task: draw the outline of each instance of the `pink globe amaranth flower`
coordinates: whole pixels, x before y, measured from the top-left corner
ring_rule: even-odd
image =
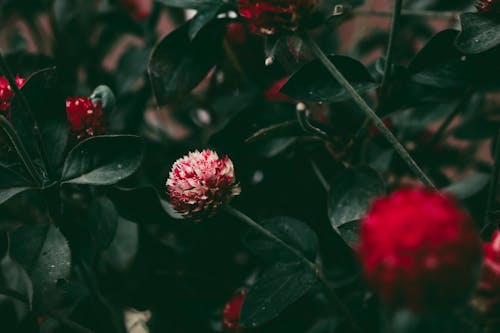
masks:
[[[240,333],[244,331],[240,325],[240,320],[241,312],[244,300],[247,294],[247,290],[241,290],[234,295],[226,304],[223,310],[223,327],[225,333]]]
[[[7,78],[3,76],[0,76],[0,113],[7,118],[10,118],[10,105],[12,100],[14,96],[14,92]],[[16,75],[15,81],[18,88],[22,88],[22,87],[26,81],[26,79]]]
[[[490,243],[485,243],[483,247],[484,251],[483,265],[480,279],[478,285],[476,298],[474,299],[473,303],[479,311],[487,314],[494,309],[500,309],[500,231],[496,231],[493,235]]]
[[[477,280],[482,252],[481,241],[474,224],[469,215],[451,198],[441,193],[419,188],[398,190],[389,196],[380,198],[375,201],[362,221],[358,253],[365,278],[371,287],[378,291],[385,304],[392,308],[404,307],[417,312],[424,312],[434,309],[450,307],[466,299],[473,289]]]
[[[166,184],[167,190],[167,194],[174,209],[186,218],[195,220],[199,220],[204,217],[208,217],[213,216],[219,207],[227,202],[234,196],[240,194],[240,188],[235,179],[234,169],[232,161],[226,156],[219,158],[218,154],[211,150],[204,150],[200,152],[196,150],[177,160],[173,165]]]
[[[485,13],[500,13],[500,0],[478,0],[475,5],[478,12]]]
[[[254,33],[264,35],[271,35],[280,33],[293,31],[297,29],[303,19],[308,16],[316,4],[318,0],[238,0],[239,10],[240,15],[245,18],[250,29]]]
[[[94,104],[88,97],[71,97],[66,99],[66,107],[67,117],[70,129],[70,133],[71,137],[77,140],[81,140],[93,136],[105,134],[106,130],[107,121],[101,105],[100,103]]]

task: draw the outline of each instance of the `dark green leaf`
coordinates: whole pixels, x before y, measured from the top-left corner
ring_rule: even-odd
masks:
[[[359,244],[359,236],[360,220],[356,220],[354,221],[346,222],[338,227],[338,231],[340,234],[342,238],[349,246],[354,247],[358,244]]]
[[[460,15],[462,30],[456,40],[456,44],[459,50],[465,53],[472,54],[476,54],[484,52],[500,45],[500,19],[495,15],[490,15],[479,13],[464,13]]]
[[[273,234],[293,248],[297,250],[310,260],[314,261],[318,251],[318,240],[316,235],[312,229],[306,224],[296,219],[289,217],[277,217],[260,222],[261,225]],[[260,233],[252,231],[247,234],[244,240],[246,246],[253,252],[264,260],[273,262],[278,261],[297,261],[297,256],[279,244]]]
[[[108,117],[116,108],[116,102],[115,97],[112,91],[109,87],[104,85],[99,85],[101,86],[96,87],[90,97],[94,104],[101,103],[104,112]]]
[[[225,24],[221,21],[215,21],[202,28],[193,40],[189,39],[190,22],[185,24],[162,39],[162,40],[155,48],[152,54],[149,64],[149,72],[152,85],[158,104],[162,105],[166,104],[174,99],[187,95],[209,72],[215,65],[219,59],[222,48],[222,39],[225,32]]]
[[[33,296],[33,286],[29,276],[24,269],[9,256],[7,256],[0,261],[0,272],[5,288],[15,291],[25,296],[28,301],[28,306],[21,302],[16,302],[16,310],[18,313],[20,312],[25,314],[26,310],[32,306]]]
[[[490,176],[485,173],[473,173],[472,175],[468,176],[461,180],[446,187],[441,190],[447,192],[459,199],[462,200],[469,198],[484,189],[489,182]]]
[[[16,172],[0,164],[0,205],[7,201],[14,196],[29,189],[33,188],[32,183]]]
[[[332,227],[342,236],[346,236],[346,242],[352,242],[352,236],[353,225],[342,228],[340,227],[347,223],[351,223],[362,218],[373,200],[377,197],[384,194],[385,190],[384,182],[380,175],[372,169],[367,167],[362,167],[358,168],[348,169],[334,179],[330,186],[330,191],[328,199],[328,213]]]
[[[187,8],[196,9],[200,8],[204,8],[208,6],[216,6],[220,4],[222,0],[155,0],[158,2],[170,7]]]
[[[296,72],[292,76],[280,90],[283,93],[295,99],[310,102],[336,102],[349,99],[350,95],[329,73],[319,60],[313,60],[305,65]],[[356,60],[345,56],[329,56],[330,61],[336,65],[339,70],[360,94],[372,89],[376,86],[374,81],[367,69],[363,64]]]
[[[31,111],[40,130],[44,146],[48,156],[48,160],[54,170],[58,169],[62,161],[68,138],[68,126],[66,112],[65,99],[61,92],[61,88],[56,73],[55,68],[50,68],[34,73],[28,80],[21,89],[27,100]],[[35,138],[33,134],[33,119],[25,109],[20,96],[15,95],[13,99],[12,104],[11,121],[33,158],[38,158],[39,154],[35,147]]]
[[[109,247],[104,251],[103,255],[104,257],[112,268],[120,272],[126,271],[132,263],[138,251],[139,239],[139,229],[137,224],[131,222],[121,218],[119,218],[115,236]]]
[[[7,232],[3,231],[0,231],[0,261],[5,257],[8,251],[9,245],[9,240]]]
[[[30,277],[33,283],[34,295],[33,300],[34,308],[40,311],[46,311],[51,309],[59,303],[63,297],[59,286],[68,279],[71,269],[71,254],[67,241],[58,229],[52,225],[44,226],[22,227],[11,233],[10,252],[11,257],[24,268]]]
[[[138,81],[138,80],[142,78],[146,72],[148,60],[152,49],[143,47],[130,46],[123,54],[119,61],[116,71],[116,91],[119,96],[123,95],[130,91]]]
[[[279,263],[265,270],[254,285],[250,289],[244,301],[241,313],[241,324],[246,327],[253,327],[261,325],[275,318],[285,309],[304,295],[316,283],[316,274],[310,266],[301,262],[289,262],[285,263]]]
[[[112,201],[106,197],[99,197],[91,204],[89,215],[89,224],[91,227],[92,235],[100,249],[108,248],[114,237],[116,232],[118,220],[118,213]]]
[[[86,139],[73,148],[67,157],[64,166],[62,176],[62,181],[66,183],[100,185],[109,185],[114,184],[126,178],[134,173],[139,167],[141,163],[143,155],[142,148],[142,141],[140,137],[129,135],[108,135],[93,137]]]
[[[201,29],[214,19],[224,4],[220,3],[219,4],[201,8],[189,23],[189,38],[192,39],[196,36]]]

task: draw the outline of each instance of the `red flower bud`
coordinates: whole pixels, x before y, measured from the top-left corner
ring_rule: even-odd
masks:
[[[151,8],[149,3],[148,5],[148,1],[144,0],[120,0],[120,2],[122,6],[135,20],[140,21],[141,21],[147,18],[151,13]]]
[[[1,114],[8,118],[10,117],[9,111],[11,102],[14,96],[14,92],[7,78],[1,75],[0,80],[0,114]],[[26,79],[16,75],[16,78],[15,78],[18,88],[22,87],[26,81]]]
[[[297,29],[303,19],[309,15],[318,0],[238,0],[240,15],[246,19],[251,31],[258,34],[267,35],[271,35],[288,31],[293,31]]]
[[[422,311],[454,305],[465,298],[474,287],[481,257],[481,241],[474,224],[469,215],[458,206],[456,202],[444,194],[424,189],[405,189],[396,191],[390,196],[377,199],[373,204],[362,222],[358,252],[365,277],[369,284],[379,292],[384,302],[391,307],[405,307],[417,311]]]
[[[216,152],[209,150],[204,150],[201,152],[198,151],[192,152],[176,161],[173,166],[166,184],[167,190],[167,194],[174,209],[185,217],[195,220],[214,215],[219,207],[230,200],[234,196],[240,194],[240,187],[236,182],[233,164],[229,157],[219,158]]]
[[[241,290],[232,297],[226,304],[223,310],[223,325],[225,333],[242,333],[242,328],[240,325],[240,319],[241,311],[243,304],[245,298],[247,294],[247,290]]]
[[[89,99],[85,97],[72,97],[66,99],[66,109],[70,130],[71,136],[77,140],[81,140],[88,137],[105,134],[106,130],[106,119],[100,103],[95,104]]]
[[[483,248],[484,252],[483,266],[477,292],[478,296],[475,300],[475,304],[480,311],[486,313],[493,309],[497,309],[500,304],[500,231],[496,231],[494,234],[490,243],[485,243]]]
[[[475,5],[479,13],[480,12],[485,13],[489,13],[493,12],[500,13],[500,1],[498,0],[478,0]]]

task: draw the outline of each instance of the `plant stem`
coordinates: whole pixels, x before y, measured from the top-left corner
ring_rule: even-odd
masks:
[[[321,283],[325,291],[326,295],[336,310],[340,312],[348,321],[354,332],[361,332],[361,330],[352,317],[349,310],[342,302],[335,292],[330,286],[323,272],[316,264],[312,262],[296,249],[292,247],[268,230],[240,211],[228,205],[223,207],[227,213],[243,222],[248,226],[286,249],[293,254],[315,273],[318,279]]]
[[[38,186],[42,186],[42,178],[23,144],[19,138],[15,130],[10,122],[2,115],[0,115],[0,127],[8,137],[12,145],[26,168],[32,179]]]
[[[458,19],[460,13],[456,12],[448,12],[417,10],[402,10],[401,15],[404,16],[414,16],[427,18],[432,19],[447,19],[449,20],[454,19]],[[355,16],[365,16],[372,17],[370,16],[383,17],[390,17],[394,14],[390,11],[386,11],[364,10],[355,10],[351,12]]]
[[[391,28],[389,40],[386,56],[386,59],[383,79],[380,90],[380,95],[383,99],[386,94],[389,81],[390,83],[390,78],[392,70],[393,61],[395,48],[395,41],[397,36],[397,32],[401,15],[403,0],[394,0],[394,9],[393,11]]]
[[[402,145],[371,108],[367,104],[332,62],[328,58],[316,43],[305,33],[303,37],[305,41],[330,73],[351,96],[356,105],[367,115],[392,146],[418,178],[427,186],[432,189],[436,189],[435,185],[432,182],[413,159]]]
[[[490,223],[489,213],[493,211],[496,202],[497,190],[500,173],[500,130],[499,128],[495,144],[496,145],[495,149],[493,170],[490,184],[488,194],[484,219],[484,225],[481,231],[482,234],[489,227]],[[497,228],[500,227],[500,222],[497,226]]]
[[[309,111],[304,103],[298,103],[296,107],[296,113],[298,122],[303,130],[304,131],[320,138],[325,141],[329,142],[331,140],[330,139],[329,135],[322,130],[312,125],[309,121],[308,116]]]
[[[471,95],[471,91],[468,91],[464,96],[457,106],[448,114],[443,122],[435,133],[431,139],[430,144],[431,147],[436,145],[440,142],[444,135],[446,130],[451,123],[460,112],[468,105]]]
[[[43,164],[46,172],[50,175],[51,172],[49,168],[49,164],[47,155],[36,119],[24,94],[19,87],[18,87],[14,77],[10,71],[3,55],[3,52],[0,48],[0,70],[6,77],[12,90],[13,90],[15,95],[19,96],[22,106],[27,114],[30,115],[31,119],[33,122],[33,131],[37,144],[37,146],[41,155]]]

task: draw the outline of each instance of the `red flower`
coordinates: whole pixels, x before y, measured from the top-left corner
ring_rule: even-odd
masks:
[[[267,100],[273,102],[294,102],[294,100],[286,95],[280,92],[280,90],[287,81],[289,79],[286,77],[275,82],[265,91],[264,95]]]
[[[223,310],[223,322],[224,332],[229,333],[242,333],[242,328],[240,325],[240,319],[241,311],[243,304],[245,298],[247,294],[247,290],[241,290],[232,297],[226,304]]]
[[[106,130],[106,119],[100,103],[95,104],[89,99],[85,97],[72,97],[66,99],[66,108],[67,116],[70,128],[71,136],[76,139],[79,140],[89,137],[104,134]]]
[[[10,108],[10,104],[14,96],[14,92],[12,88],[9,83],[7,78],[1,75],[0,80],[0,114],[1,114],[8,118],[10,117],[9,108]],[[26,79],[16,75],[16,78],[15,78],[18,88],[22,87],[26,81]]]
[[[500,12],[500,1],[498,0],[478,0],[475,5],[478,11],[483,13]]]
[[[423,189],[405,189],[397,191],[390,196],[377,199],[373,204],[361,224],[359,254],[365,277],[369,284],[380,293],[384,302],[391,307],[403,306],[418,311],[448,306],[464,299],[474,286],[481,257],[481,241],[470,216],[458,206],[456,202],[444,194]]]
[[[246,19],[251,31],[258,34],[270,35],[282,32],[296,30],[300,23],[311,11],[318,0],[238,0],[240,15]]]
[[[212,216],[221,205],[228,202],[232,197],[239,194],[240,190],[239,186],[236,182],[233,164],[229,157],[219,158],[216,152],[209,150],[200,151],[192,152],[176,161],[173,166],[166,184],[167,190],[167,194],[174,209],[186,217],[194,220],[198,220],[206,216]]]

